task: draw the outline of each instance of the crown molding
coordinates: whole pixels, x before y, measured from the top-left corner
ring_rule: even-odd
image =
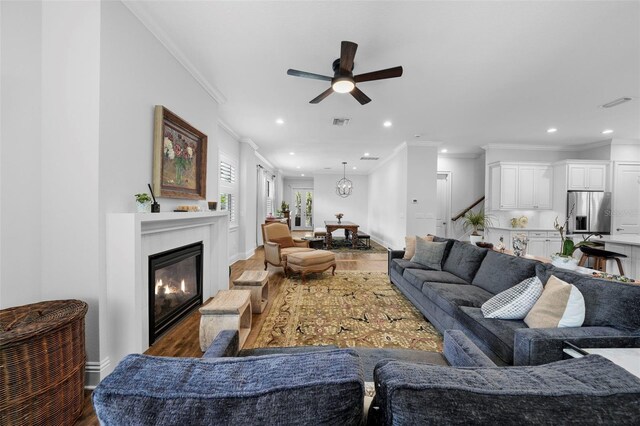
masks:
[[[500,144],[489,144],[481,147],[484,151],[491,149],[514,149],[518,150],[541,151],[569,152],[573,152],[597,148],[599,147],[616,144],[613,139],[608,139],[589,143],[559,146],[537,145]],[[633,144],[632,140],[627,142],[623,142],[622,144]]]
[[[255,154],[255,155],[264,165],[268,166],[271,170],[275,170],[276,168],[264,157],[256,151]]]
[[[541,151],[568,151],[570,152],[578,150],[577,145],[567,146],[534,145],[505,144],[489,144],[481,147],[484,151],[491,149],[511,149],[518,150]]]
[[[226,133],[234,139],[234,140],[239,141],[241,140],[240,136],[225,122],[220,119],[218,119],[218,126],[223,129]]]
[[[259,149],[259,146],[253,142],[250,138],[240,138],[239,141],[240,143],[244,143],[249,145],[250,146],[256,151]]]
[[[438,157],[450,158],[469,159],[476,159],[480,157],[484,153],[440,153],[439,152]]]
[[[187,58],[185,54],[172,42],[165,32],[151,17],[142,5],[144,2],[128,0],[120,0],[129,10],[149,31],[167,50],[192,76],[203,88],[215,102],[220,105],[225,103],[227,100],[220,90],[213,86],[197,69]]]
[[[381,160],[379,160],[378,164],[371,168],[367,174],[368,175],[372,174],[394,158],[404,149],[408,147],[408,146],[407,142],[402,142],[402,143],[395,147],[389,156],[388,156]]]
[[[630,145],[634,146],[636,145],[640,145],[640,139],[612,139],[611,141],[611,145],[617,145],[615,146],[626,145]]]

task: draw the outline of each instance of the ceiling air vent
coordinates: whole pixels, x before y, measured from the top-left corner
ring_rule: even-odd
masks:
[[[630,97],[622,97],[617,99],[616,99],[605,104],[601,105],[601,108],[610,108],[632,100],[632,98]]]
[[[367,156],[363,156],[359,159],[362,160],[379,160],[379,157]]]
[[[333,121],[333,125],[336,126],[346,126],[349,124],[350,120],[349,118],[334,118]]]

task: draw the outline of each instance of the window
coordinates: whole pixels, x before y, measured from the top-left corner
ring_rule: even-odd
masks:
[[[274,184],[272,179],[267,178],[266,183],[266,205],[267,215],[273,215],[274,213]]]
[[[237,167],[237,162],[223,153],[220,153],[220,165],[219,169],[220,183],[220,209],[224,211],[229,211],[229,220],[231,226],[237,226],[237,210],[238,190]]]

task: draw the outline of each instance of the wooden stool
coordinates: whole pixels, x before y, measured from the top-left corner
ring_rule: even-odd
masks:
[[[579,262],[579,266],[584,266],[589,258],[594,258],[594,264],[593,269],[600,270],[598,271],[606,272],[606,264],[607,260],[615,260],[617,264],[620,276],[625,274],[621,263],[620,258],[626,258],[626,255],[614,252],[584,246],[579,248],[583,254]]]
[[[251,329],[251,304],[250,302],[251,292],[247,290],[220,290],[212,301],[200,308],[201,317],[199,338],[201,350],[205,352],[219,332],[226,329],[238,330],[239,334],[239,348],[241,348],[246,340]]]
[[[244,271],[240,277],[233,281],[234,286],[231,290],[247,290],[251,292],[251,309],[252,313],[262,313],[266,306],[268,301],[269,288],[268,281],[268,271],[261,271],[253,270],[251,271]]]

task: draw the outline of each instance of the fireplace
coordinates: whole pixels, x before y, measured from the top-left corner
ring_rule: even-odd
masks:
[[[149,346],[173,325],[201,304],[203,299],[202,284],[203,271],[202,267],[203,243],[199,242],[149,256]]]

